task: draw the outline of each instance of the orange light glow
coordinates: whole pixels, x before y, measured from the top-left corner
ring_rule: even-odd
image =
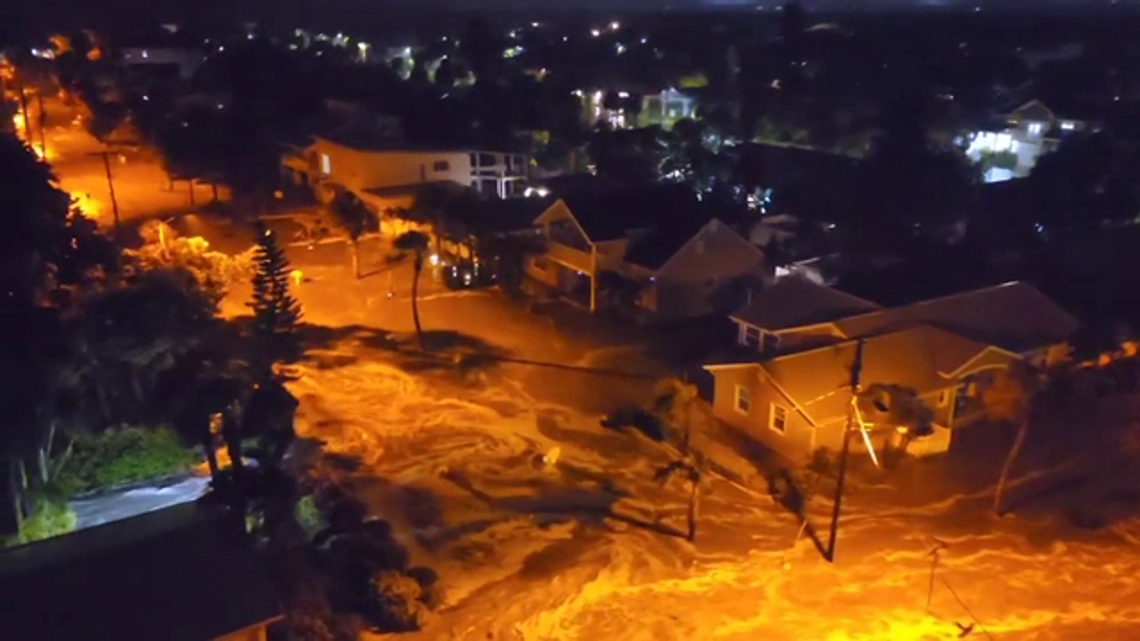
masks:
[[[97,201],[92,198],[87,194],[83,193],[72,193],[73,209],[77,210],[85,217],[94,220],[98,220],[100,216],[100,207]]]

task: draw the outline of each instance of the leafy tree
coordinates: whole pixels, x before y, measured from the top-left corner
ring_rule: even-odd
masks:
[[[5,208],[5,215],[0,217],[0,291],[6,305],[25,306],[45,303],[62,286],[78,284],[84,280],[92,268],[112,269],[115,265],[115,251],[110,241],[98,234],[96,224],[72,210],[69,196],[58,188],[48,166],[40,161],[26,145],[12,136],[0,136],[0,171],[7,177],[0,192]]]
[[[414,273],[411,299],[414,325],[418,344],[420,351],[424,349],[422,328],[418,310],[418,285],[424,263],[424,255],[428,249],[430,241],[428,235],[415,231],[410,231],[402,234],[396,239],[394,244],[396,248],[414,253]]]
[[[255,340],[260,344],[256,376],[269,379],[272,363],[290,359],[297,357],[298,346],[295,331],[301,316],[301,306],[290,292],[289,280],[291,276],[288,261],[283,251],[278,245],[275,233],[260,221],[256,226],[257,234],[254,262],[256,271],[253,277],[253,299],[248,305],[254,312],[253,324]]]
[[[681,456],[656,472],[655,479],[665,483],[670,478],[680,473],[688,482],[690,489],[688,500],[687,519],[687,539],[691,542],[695,541],[699,513],[700,491],[703,474],[706,464],[703,455],[692,447],[693,409],[698,397],[697,387],[675,379],[666,379],[657,385],[655,392],[654,412],[669,433],[670,440],[678,444]]]
[[[928,139],[921,118],[921,107],[914,99],[902,98],[887,115],[887,127],[874,142],[859,171],[852,199],[859,209],[860,218],[852,220],[848,228],[852,251],[859,253],[870,251],[896,250],[915,235],[936,233],[946,225],[959,221],[967,214],[975,196],[979,177],[977,170],[958,150],[937,145]]]
[[[181,360],[195,353],[217,333],[218,325],[215,317],[215,301],[197,286],[192,275],[182,270],[153,270],[130,276],[123,286],[113,287],[81,297],[78,308],[68,321],[72,353],[62,374],[65,378],[61,390],[78,415],[93,423],[95,428],[117,421],[145,422],[150,417],[164,377],[175,371]]]
[[[1136,153],[1114,142],[1106,132],[1068,138],[1058,150],[1039,159],[1029,178],[1037,210],[1038,222],[1047,234],[1056,237],[1106,224],[1126,222],[1135,219],[1140,212],[1140,189],[1134,179],[1140,160]]]
[[[110,270],[115,267],[114,245],[98,234],[94,223],[71,211],[68,195],[58,189],[49,170],[23,143],[9,135],[0,135],[0,170],[6,177],[0,185],[0,202],[4,202],[4,215],[0,217],[0,322],[4,323],[7,351],[0,361],[0,376],[8,385],[0,401],[0,412],[5,416],[6,428],[0,432],[0,449],[8,472],[21,481],[9,484],[10,497],[19,515],[34,513],[37,508],[32,499],[50,466],[59,452],[54,446],[53,417],[61,409],[51,399],[57,367],[67,353],[60,315],[67,288],[81,285],[94,269]],[[39,468],[40,474],[27,474],[29,461]]]
[[[200,237],[181,237],[169,226],[157,220],[142,225],[138,231],[145,243],[137,249],[127,249],[122,252],[122,272],[128,280],[140,276],[146,272],[158,270],[183,270],[192,277],[194,286],[205,294],[214,304],[215,311],[233,284],[250,278],[253,273],[253,250],[234,256],[210,250],[208,241]]]
[[[1006,487],[1011,470],[1025,444],[1030,422],[1034,419],[1034,414],[1040,403],[1040,395],[1043,390],[1043,377],[1041,373],[1027,364],[1019,362],[1007,369],[998,372],[992,385],[984,390],[983,399],[987,414],[994,421],[1016,426],[1017,434],[1003,464],[995,490],[993,508],[999,515],[1004,511],[1003,500]]]
[[[354,278],[360,279],[359,258],[359,239],[368,229],[372,223],[373,216],[366,206],[350,192],[342,191],[334,199],[330,206],[331,213],[349,237],[352,249],[352,261]]]

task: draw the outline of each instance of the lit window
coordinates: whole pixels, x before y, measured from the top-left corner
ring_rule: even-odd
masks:
[[[320,154],[321,168],[321,173],[326,176],[331,175],[331,161],[330,157],[326,154]]]
[[[787,408],[774,403],[770,405],[769,428],[774,431],[782,433],[786,432],[787,420]]]
[[[1029,134],[1034,136],[1039,135],[1042,133],[1044,127],[1043,123],[1037,122],[1032,122],[1027,125],[1027,130]]]
[[[149,57],[148,55],[148,51],[146,50],[142,50],[141,54],[144,59]]]
[[[433,171],[438,172],[445,172],[450,170],[450,166],[448,161],[435,161],[433,164]]]
[[[750,391],[743,386],[737,385],[735,388],[735,398],[734,403],[735,409],[739,414],[747,415],[750,413],[751,401]]]
[[[1075,123],[1071,121],[1065,121],[1061,123],[1061,129],[1067,131],[1071,131],[1075,129]]]

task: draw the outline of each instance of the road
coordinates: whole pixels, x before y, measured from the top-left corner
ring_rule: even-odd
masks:
[[[48,161],[62,188],[76,198],[81,209],[108,228],[114,224],[111,190],[102,156],[97,155],[109,149],[88,133],[79,120],[77,111],[57,98],[45,99],[46,123],[44,134]],[[200,184],[194,188],[193,204],[189,185],[182,181],[172,190],[159,158],[144,148],[118,148],[109,155],[110,171],[121,224],[127,224],[191,211],[209,202],[213,190]],[[31,109],[33,148],[40,150],[38,109]]]
[[[429,284],[420,311],[440,356],[421,356],[411,338],[408,265],[393,269],[394,295],[389,299],[386,272],[356,281],[349,276],[345,251],[332,245],[300,253],[295,261],[309,279],[299,287],[313,347],[291,388],[302,402],[297,426],[301,435],[321,440],[330,455],[319,473],[340,479],[392,524],[418,563],[436,568],[447,590],[446,607],[413,639],[611,639],[661,641],[700,639],[927,640],[965,638],[1087,640],[1133,639],[1140,626],[1140,515],[1130,508],[1097,529],[1077,529],[1056,510],[1025,511],[1003,519],[991,515],[988,484],[904,503],[898,482],[855,480],[842,519],[838,563],[825,562],[793,516],[761,491],[742,489],[714,475],[707,480],[695,547],[675,535],[685,527],[686,487],[678,481],[661,488],[652,476],[670,457],[652,442],[600,428],[598,415],[617,404],[646,401],[657,365],[646,359],[636,335],[574,313],[536,313],[489,292],[446,293]],[[808,501],[809,522],[824,530],[832,503],[822,494]],[[923,467],[906,483],[921,486],[936,469]],[[557,446],[561,455],[552,467],[537,462]],[[618,370],[646,376],[627,378],[589,370]],[[931,551],[940,544],[939,561],[931,583]],[[1121,476],[1136,482],[1135,463]],[[365,262],[381,264],[382,249]],[[535,361],[585,367],[552,367]],[[1093,496],[1071,498],[1080,506]]]

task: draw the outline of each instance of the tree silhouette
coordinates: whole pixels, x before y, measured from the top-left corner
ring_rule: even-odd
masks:
[[[993,506],[994,511],[1000,515],[1004,512],[1003,499],[1010,472],[1025,443],[1029,426],[1036,409],[1040,404],[1040,396],[1044,386],[1042,373],[1026,363],[1017,362],[1007,370],[998,372],[992,385],[984,390],[983,398],[988,416],[993,420],[1017,426],[1016,436],[1003,464],[995,490]]]
[[[416,231],[409,231],[399,236],[394,243],[396,248],[414,253],[414,273],[411,299],[414,325],[416,333],[417,343],[421,351],[424,349],[422,329],[418,311],[418,284],[423,267],[425,253],[429,247],[430,239],[426,234]]]
[[[273,363],[282,360],[290,360],[299,355],[295,329],[301,317],[301,306],[290,292],[289,281],[291,275],[288,261],[283,251],[278,247],[275,233],[260,221],[257,226],[257,245],[254,259],[256,271],[253,277],[253,298],[249,305],[254,313],[253,331],[257,343],[255,360],[260,361],[255,364],[258,378],[268,379]]]
[[[359,258],[359,238],[367,231],[372,219],[372,214],[362,202],[349,192],[343,191],[337,195],[330,206],[331,213],[348,235],[350,240],[352,251],[352,260],[354,277],[360,279]]]

